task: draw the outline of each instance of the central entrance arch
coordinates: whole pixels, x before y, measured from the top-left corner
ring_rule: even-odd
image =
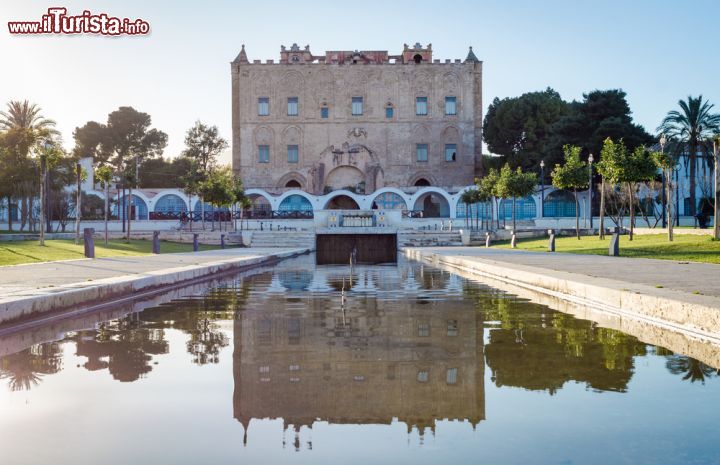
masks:
[[[325,208],[329,210],[359,210],[359,206],[357,202],[353,199],[347,195],[339,195],[332,198],[327,204]]]
[[[325,183],[325,190],[329,191],[342,189],[346,189],[352,191],[364,191],[365,177],[361,170],[353,166],[343,165],[335,168],[328,173]],[[359,189],[362,185],[363,189]]]

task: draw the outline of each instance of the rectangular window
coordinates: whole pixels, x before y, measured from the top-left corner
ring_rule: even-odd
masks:
[[[446,374],[446,383],[449,384],[456,384],[457,382],[457,368],[448,368]]]
[[[288,321],[287,331],[288,337],[288,345],[299,345],[300,341],[301,333],[301,324],[299,318],[290,318]]]
[[[445,161],[448,162],[452,162],[456,161],[456,154],[457,150],[456,148],[456,144],[446,144],[445,147]]]
[[[269,145],[259,145],[258,148],[258,162],[261,163],[269,163],[270,159],[270,154]]]
[[[352,97],[352,115],[354,116],[358,116],[363,114],[363,98],[361,97]]]
[[[262,97],[258,98],[258,115],[261,116],[268,116],[269,114],[269,98],[267,97]]]
[[[448,115],[456,115],[457,113],[456,102],[456,97],[446,97],[445,100],[445,114]]]
[[[270,371],[270,366],[260,366],[259,369],[259,373],[269,373]]]
[[[300,365],[296,364],[291,364],[293,365],[289,365],[289,371],[299,371],[300,369]]]
[[[386,107],[386,118],[393,118],[394,114],[394,108],[392,107]]]
[[[329,111],[328,107],[322,107],[321,110],[321,118],[326,119],[329,117]]]
[[[297,116],[298,114],[298,98],[296,97],[289,97],[288,100],[288,105],[287,112],[288,116]]]
[[[453,337],[458,335],[458,321],[456,320],[447,320],[447,336]]]
[[[421,337],[429,337],[430,335],[430,327],[429,323],[419,323],[418,326],[418,336]]]
[[[429,372],[424,370],[423,371],[419,371],[417,375],[417,381],[423,383],[424,383],[428,382],[429,378]]]
[[[418,162],[427,162],[428,160],[428,145],[426,144],[417,144],[416,147],[416,157]]]
[[[423,115],[423,116],[428,114],[428,102],[427,97],[417,97],[416,100],[416,115]]]
[[[299,159],[299,150],[297,145],[288,145],[287,148],[287,157],[288,163],[298,163]]]

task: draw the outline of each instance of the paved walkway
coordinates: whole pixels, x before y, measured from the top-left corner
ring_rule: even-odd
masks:
[[[270,260],[283,258],[307,252],[304,248],[235,248],[191,253],[168,254],[92,259],[82,259],[0,267],[0,323],[41,315],[45,313],[74,308],[79,308],[112,300],[133,298],[145,292],[152,292],[174,285],[199,279],[218,273],[229,272],[266,263]]]
[[[720,265],[714,264],[633,258],[559,253],[552,253],[478,247],[443,247],[422,249],[442,256],[473,257],[505,264],[539,268],[555,271],[567,272],[594,278],[602,278],[622,281],[628,285],[639,284],[650,286],[658,289],[665,288],[693,294],[720,297]]]
[[[285,249],[245,248],[232,248],[198,252],[120,257],[70,260],[17,265],[0,267],[0,297],[21,293],[26,293],[53,287],[130,275],[138,275],[155,271],[192,265],[201,265],[228,259],[247,259],[258,258],[287,251]]]
[[[628,317],[720,342],[720,265],[646,259],[524,251],[478,247],[404,248],[404,255],[440,266],[448,266],[479,276],[489,278],[582,305],[602,310],[622,317]]]

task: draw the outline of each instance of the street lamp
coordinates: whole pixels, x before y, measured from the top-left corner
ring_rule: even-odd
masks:
[[[40,154],[40,167],[41,171],[40,190],[40,233],[39,244],[44,247],[45,243],[45,231],[46,223],[45,211],[47,206],[46,203],[46,191],[47,187],[46,183],[47,175],[47,154],[52,147],[52,144],[50,140],[45,140],[43,143],[43,149]]]
[[[545,165],[544,160],[540,160],[540,171],[541,193],[541,218],[544,218],[544,169]]]
[[[661,197],[662,209],[662,224],[663,228],[667,228],[667,213],[666,215],[667,207],[666,183],[671,181],[666,179],[665,173],[666,169],[664,167],[661,171],[662,175],[662,193]],[[661,149],[661,152],[664,156],[664,148],[667,142],[666,135],[663,133],[660,138],[659,141]]]
[[[593,154],[590,152],[588,159],[589,178],[588,197],[588,210],[589,226],[591,230],[593,227],[592,204],[592,164],[594,160]]]
[[[720,205],[719,207],[720,199],[720,166],[719,168],[720,160],[718,152],[720,141],[720,136],[716,136],[713,140],[713,151],[715,167],[714,172],[714,237],[716,240],[720,240]]]

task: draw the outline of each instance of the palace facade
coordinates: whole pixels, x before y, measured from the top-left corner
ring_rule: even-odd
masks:
[[[368,194],[385,187],[433,186],[448,189],[470,185],[482,169],[482,63],[476,57],[471,48],[465,60],[433,60],[432,45],[405,45],[401,53],[393,56],[386,51],[328,51],[323,55],[314,55],[308,46],[302,48],[294,44],[290,47],[281,46],[279,62],[248,59],[244,46],[231,65],[232,84],[233,170],[240,174],[246,186],[277,195],[289,189],[300,189],[312,195],[321,195],[342,189],[359,194]]]

